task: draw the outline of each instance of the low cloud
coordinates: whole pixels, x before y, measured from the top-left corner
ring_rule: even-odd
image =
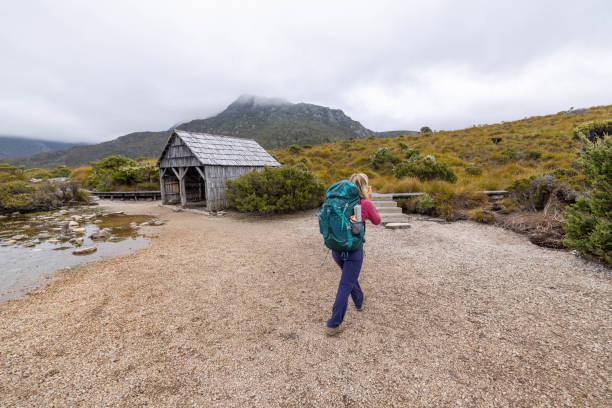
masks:
[[[134,131],[167,129],[178,122],[215,115],[240,95],[252,94],[320,104],[341,109],[373,130],[415,129],[425,125],[441,130],[559,111],[568,108],[612,103],[611,33],[606,18],[612,11],[610,2],[516,1],[503,5],[480,1],[455,2],[451,1],[411,2],[402,1],[292,2],[270,1],[255,2],[145,1],[72,2],[59,0],[9,3],[0,19],[0,51],[4,57],[0,69],[0,134],[13,134],[54,139],[91,142],[106,140]]]

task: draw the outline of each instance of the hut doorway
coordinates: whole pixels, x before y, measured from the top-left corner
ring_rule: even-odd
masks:
[[[162,199],[164,203],[173,204],[181,204],[182,206],[191,205],[195,206],[202,205],[206,205],[206,182],[201,169],[197,167],[186,167],[184,168],[172,168],[160,169],[160,184],[162,192]],[[184,189],[182,194],[181,184],[183,183]]]

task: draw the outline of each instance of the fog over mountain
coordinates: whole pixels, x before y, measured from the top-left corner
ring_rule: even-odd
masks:
[[[609,104],[612,93],[612,32],[609,28],[612,2],[600,0],[571,1],[557,0],[499,2],[434,0],[430,1],[322,1],[296,2],[268,1],[252,2],[130,1],[80,2],[38,0],[6,3],[0,16],[0,78],[0,132],[67,141],[98,142],[136,131],[165,129],[188,118],[207,118],[220,112],[240,94],[265,95],[342,109],[349,117],[357,118],[365,128],[378,130],[417,129],[425,125],[438,129],[453,129],[559,111],[574,107]]]

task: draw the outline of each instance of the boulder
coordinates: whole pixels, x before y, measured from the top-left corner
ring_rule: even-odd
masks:
[[[28,238],[28,236],[24,234],[19,234],[21,235],[15,235],[11,237],[11,240],[15,240],[18,241],[23,240]]]
[[[70,229],[78,228],[79,227],[79,223],[75,221],[69,221],[68,226],[69,230]]]
[[[75,245],[79,246],[83,244],[84,240],[83,238],[72,238],[69,242]]]
[[[104,228],[104,229],[94,232],[90,237],[91,239],[96,240],[100,240],[108,238],[110,236],[111,230],[107,228]]]
[[[18,241],[14,240],[9,240],[4,242],[3,241],[2,246],[9,246],[13,245]]]
[[[84,247],[86,248],[81,248],[73,250],[72,253],[74,255],[85,255],[93,253],[97,251],[97,248],[95,247]]]
[[[58,239],[51,239],[46,242],[53,244],[56,244],[60,242]]]
[[[77,215],[72,215],[71,217],[73,221],[77,221],[77,222],[83,219],[83,216]]]
[[[38,236],[39,239],[47,239],[51,238],[52,235],[45,231],[42,231]]]
[[[74,233],[84,233],[86,232],[86,228],[82,227],[80,228],[75,228],[71,231]]]
[[[37,244],[35,242],[31,241],[27,241],[23,243],[23,246],[26,247],[33,247]]]

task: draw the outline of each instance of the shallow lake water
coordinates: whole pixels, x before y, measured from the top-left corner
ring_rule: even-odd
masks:
[[[0,302],[20,296],[33,287],[44,284],[44,277],[49,277],[54,271],[100,259],[126,254],[150,246],[150,240],[142,236],[135,225],[150,221],[152,217],[144,216],[130,216],[118,214],[106,214],[96,213],[90,210],[89,214],[83,211],[70,212],[59,217],[47,214],[36,216],[22,216],[10,217],[0,220]],[[85,231],[66,233],[58,230],[57,226],[70,220],[72,214],[85,214],[89,219],[83,218],[79,221],[79,229],[84,227]],[[91,235],[105,228],[110,231],[107,239],[92,240]],[[97,251],[86,255],[72,255],[74,250],[87,247],[95,247]],[[16,235],[28,235],[13,245],[3,245]],[[51,237],[37,240],[41,233],[47,233]],[[27,243],[34,246],[28,247],[23,244]],[[82,238],[82,243],[75,239]]]

